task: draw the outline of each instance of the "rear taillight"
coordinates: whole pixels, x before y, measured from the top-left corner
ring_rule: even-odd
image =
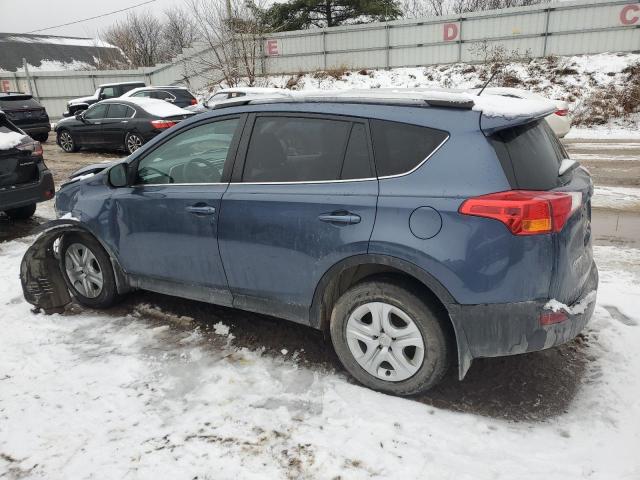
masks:
[[[166,129],[171,127],[175,125],[177,123],[172,121],[166,120],[154,120],[152,121],[151,122],[152,126],[157,129]]]
[[[569,316],[565,312],[561,311],[554,312],[552,311],[544,312],[540,315],[539,320],[540,325],[546,326],[555,324],[563,322],[567,320]]]
[[[197,105],[198,102],[197,99],[193,98],[190,100],[190,104],[193,105]]]
[[[568,109],[559,109],[555,111],[555,114],[559,116],[564,116],[568,115],[569,111]]]
[[[15,148],[22,151],[26,151],[31,152],[31,155],[36,156],[43,156],[43,149],[39,141],[34,141],[16,146]]]
[[[567,220],[580,206],[583,195],[579,192],[551,192],[515,190],[474,197],[465,201],[458,210],[462,214],[494,219],[503,223],[515,235],[528,235],[543,234],[561,231]]]

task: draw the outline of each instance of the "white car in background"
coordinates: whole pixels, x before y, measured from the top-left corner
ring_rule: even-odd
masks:
[[[488,87],[484,89],[483,94],[499,95],[508,97],[532,100],[538,101],[551,102],[555,104],[556,111],[545,118],[547,122],[558,137],[562,138],[570,131],[572,119],[569,113],[569,104],[565,101],[546,98],[536,93],[521,89],[505,87]],[[480,89],[475,89],[471,91],[477,93]]]
[[[260,96],[268,96],[270,97],[290,94],[289,90],[274,88],[244,87],[239,87],[235,88],[226,88],[220,89],[212,94],[203,102],[186,108],[188,110],[200,113],[214,108],[216,104],[240,97],[247,96],[255,97]]]

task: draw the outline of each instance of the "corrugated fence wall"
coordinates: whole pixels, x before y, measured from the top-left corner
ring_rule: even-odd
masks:
[[[290,73],[346,66],[350,68],[387,68],[447,63],[481,61],[478,45],[486,40],[488,46],[500,44],[509,52],[526,53],[533,57],[610,52],[640,51],[640,3],[617,1],[583,1],[540,5],[450,16],[280,33],[267,36],[263,42],[263,58],[257,60],[263,74]],[[60,116],[68,99],[91,94],[100,83],[141,80],[154,85],[185,84],[197,90],[207,83],[204,74],[189,66],[198,62],[192,60],[206,54],[208,47],[202,43],[186,50],[171,63],[149,68],[123,71],[89,71],[35,72],[31,74],[32,92],[40,98],[53,119]],[[0,72],[0,90],[29,90],[25,74]]]

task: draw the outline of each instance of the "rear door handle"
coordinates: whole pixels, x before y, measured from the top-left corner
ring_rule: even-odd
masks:
[[[361,221],[361,217],[355,214],[347,212],[334,212],[329,214],[323,214],[318,217],[321,221],[329,223],[346,224],[356,224]]]
[[[184,208],[187,212],[192,213],[198,215],[211,215],[215,214],[216,210],[215,207],[207,206],[188,206]]]

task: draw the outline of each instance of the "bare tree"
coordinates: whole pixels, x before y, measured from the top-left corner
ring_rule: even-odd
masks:
[[[265,31],[251,8],[239,0],[189,0],[190,9],[193,13],[196,32],[198,36],[209,48],[201,54],[193,57],[192,61],[212,83],[223,83],[229,86],[235,86],[245,79],[250,86],[254,86],[260,66],[262,36]]]
[[[172,7],[164,11],[165,21],[163,31],[167,41],[167,47],[168,53],[172,56],[178,55],[186,48],[192,45],[197,39],[197,34],[193,19],[189,12],[179,7]]]
[[[513,7],[533,5],[542,3],[546,3],[551,0],[401,0],[401,9],[405,18],[418,18],[422,17],[447,15],[506,8]]]
[[[161,33],[163,25],[159,19],[152,15],[140,15],[131,12],[124,21],[115,23],[100,35],[107,42],[119,48],[128,59],[133,67],[143,67],[152,66],[168,59],[169,55],[165,38]]]

